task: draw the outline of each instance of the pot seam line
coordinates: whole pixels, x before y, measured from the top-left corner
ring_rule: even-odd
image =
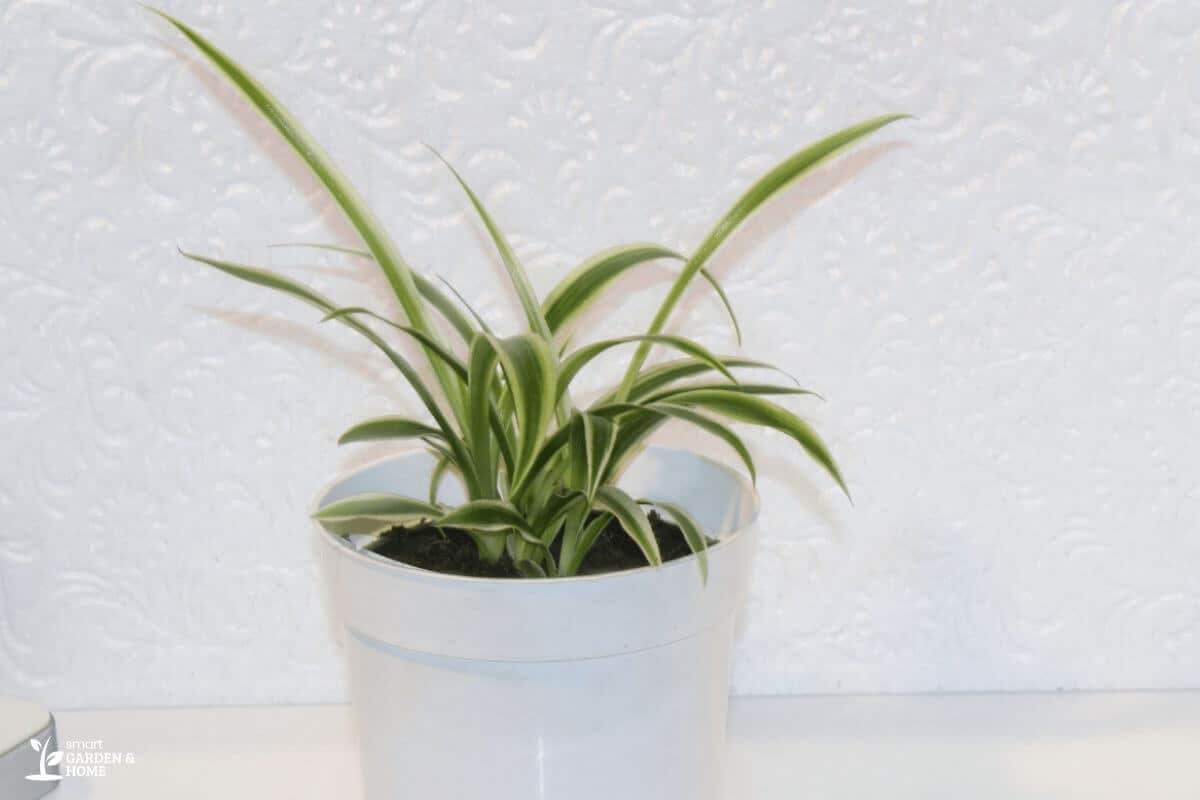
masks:
[[[345,627],[348,633],[364,644],[371,646],[381,645],[385,648],[435,658],[496,664],[555,664],[608,659],[650,652],[693,639],[717,627],[720,622],[701,628],[687,635],[655,645],[601,655],[594,655],[575,658],[521,659],[477,658],[463,656],[442,654],[401,646],[377,639],[347,623]]]

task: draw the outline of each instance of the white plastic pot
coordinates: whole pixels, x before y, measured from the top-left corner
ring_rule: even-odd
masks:
[[[630,467],[621,483],[634,495],[672,501],[686,507],[720,543],[711,547],[709,580],[704,586],[694,556],[661,566],[597,576],[539,580],[477,579],[411,568],[364,550],[320,527],[318,545],[337,627],[344,632],[367,800],[415,798],[422,800],[710,800],[718,795],[727,706],[731,644],[756,536],[757,498],[748,481],[729,468],[687,452],[651,448]],[[424,495],[433,463],[425,453],[411,453],[379,462],[338,481],[318,500],[318,507],[354,493],[376,491]],[[448,481],[442,499],[457,501]]]

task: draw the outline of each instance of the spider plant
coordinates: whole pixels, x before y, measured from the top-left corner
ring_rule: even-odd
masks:
[[[348,497],[324,507],[314,516],[338,533],[377,533],[401,525],[423,523],[465,531],[474,541],[481,559],[493,564],[507,555],[525,577],[573,576],[602,531],[615,519],[652,566],[662,561],[646,508],[655,508],[678,526],[706,575],[707,536],[688,511],[672,503],[630,496],[617,485],[618,478],[650,434],[668,420],[679,420],[726,442],[754,479],[755,461],[729,421],[776,429],[791,438],[845,490],[844,480],[828,449],[808,423],[770,397],[812,393],[798,386],[741,380],[737,371],[770,367],[759,360],[714,353],[694,341],[664,331],[682,296],[700,276],[728,309],[740,345],[740,331],[724,292],[705,264],[745,219],[780,190],[839,152],[904,115],[881,116],[841,130],[793,154],[757,179],[717,222],[689,256],[649,242],[629,244],[599,252],[565,275],[545,298],[538,298],[515,252],[475,192],[449,163],[445,163],[487,230],[523,310],[527,331],[514,336],[497,336],[469,306],[414,270],[404,259],[376,216],[318,143],[263,85],[194,29],[157,10],[240,90],[305,161],[361,237],[362,249],[323,245],[372,260],[386,278],[403,315],[399,320],[363,307],[347,307],[288,277],[256,267],[189,253],[182,254],[233,276],[298,298],[367,340],[394,365],[419,398],[428,416],[393,415],[366,420],[345,431],[339,442],[417,439],[438,459],[426,496],[376,493]],[[624,272],[661,260],[678,261],[682,266],[645,332],[576,346],[567,345],[570,324]],[[635,347],[621,381],[588,406],[577,405],[570,392],[572,381],[602,353],[626,345]],[[449,470],[460,476],[467,499],[453,508],[438,501],[438,485]],[[412,340],[429,363],[431,383],[393,343],[397,336]],[[671,360],[647,364],[653,348],[675,352]]]

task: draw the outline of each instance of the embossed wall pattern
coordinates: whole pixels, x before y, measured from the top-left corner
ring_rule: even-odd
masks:
[[[336,155],[420,270],[448,277],[494,325],[514,326],[516,306],[463,198],[421,142],[441,148],[482,192],[541,289],[597,248],[642,239],[687,249],[758,171],[812,139],[865,116],[897,110],[919,115],[774,201],[713,263],[742,316],[748,350],[782,365],[828,399],[795,401],[831,442],[856,498],[852,507],[801,456],[767,433],[748,436],[761,457],[765,531],[735,665],[740,693],[1196,687],[1200,668],[1200,276],[1195,253],[1200,183],[1200,5],[1182,2],[752,2],[627,0],[573,3],[570,2],[166,3],[258,73]],[[354,240],[297,160],[182,42],[133,3],[0,1],[0,605],[0,691],[33,694],[54,707],[340,700],[345,687],[315,581],[306,509],[316,489],[338,471],[384,451],[335,447],[335,435],[359,417],[415,408],[411,394],[350,335],[318,326],[312,311],[181,260],[175,244],[283,269],[352,304],[384,289],[361,262],[266,247],[270,242]],[[627,303],[590,315],[593,336],[645,324],[669,271],[627,282]],[[714,349],[734,348],[719,307],[697,293],[684,319]],[[618,373],[616,358],[602,361],[591,386]]]

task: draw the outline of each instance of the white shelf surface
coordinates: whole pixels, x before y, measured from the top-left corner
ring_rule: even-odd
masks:
[[[732,701],[725,796],[731,800],[797,800],[801,798],[947,798],[981,800],[996,798],[1200,798],[1200,692],[1126,693],[739,698]],[[281,706],[183,709],[69,711],[56,713],[61,741],[100,740],[104,750],[134,753],[135,763],[110,766],[105,777],[66,778],[50,800],[240,798],[354,798],[360,796],[360,779],[348,706]]]

